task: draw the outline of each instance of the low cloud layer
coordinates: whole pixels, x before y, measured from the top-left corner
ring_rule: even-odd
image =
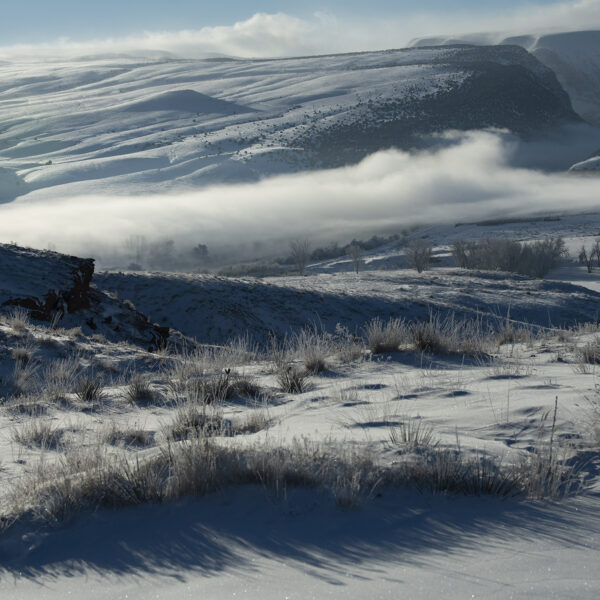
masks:
[[[433,13],[394,11],[386,15],[371,16],[367,14],[340,18],[327,13],[317,13],[310,19],[302,19],[286,14],[257,14],[245,21],[226,26],[205,27],[201,29],[171,32],[158,31],[132,34],[128,37],[82,41],[63,39],[47,44],[23,44],[0,48],[0,59],[25,58],[38,59],[42,56],[56,56],[69,57],[109,53],[148,53],[160,51],[187,57],[199,57],[216,54],[244,57],[275,57],[363,50],[374,50],[405,46],[412,38],[426,36],[451,36],[486,31],[499,32],[499,36],[543,32],[557,30],[564,31],[600,28],[600,0],[576,0],[545,5],[531,4],[521,8],[507,9],[499,5],[498,10],[460,11],[454,6]]]
[[[452,223],[497,217],[597,208],[598,182],[596,178],[562,174],[548,174],[508,166],[514,148],[502,135],[481,132],[461,135],[459,144],[435,152],[412,155],[397,150],[373,154],[355,167],[272,178],[258,183],[207,188],[194,192],[126,197],[107,197],[92,195],[45,201],[28,201],[26,196],[12,203],[0,205],[0,239],[43,248],[52,242],[60,251],[103,257],[105,263],[123,252],[124,242],[131,235],[143,235],[149,242],[172,239],[181,250],[204,242],[213,252],[243,248],[244,258],[253,247],[258,254],[268,248],[287,247],[287,241],[296,237],[308,237],[315,243],[347,239],[352,236],[393,230],[416,224]]]

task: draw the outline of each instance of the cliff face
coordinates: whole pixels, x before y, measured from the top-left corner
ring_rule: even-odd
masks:
[[[118,342],[123,341],[146,347],[151,351],[166,346],[170,333],[169,328],[150,323],[146,316],[138,312],[130,302],[122,301],[93,286],[94,259],[84,259],[48,251],[42,251],[0,244],[0,312],[7,312],[15,308],[25,309],[32,319],[64,327],[81,327],[84,333],[90,335],[96,333],[104,335],[108,340]]]

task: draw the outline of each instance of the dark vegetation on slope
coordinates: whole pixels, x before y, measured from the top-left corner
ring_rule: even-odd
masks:
[[[340,166],[358,161],[377,150],[393,147],[404,149],[426,148],[434,143],[430,136],[448,130],[473,130],[489,128],[507,129],[521,137],[526,139],[565,123],[583,121],[574,111],[569,98],[558,82],[554,73],[522,48],[515,46],[491,47],[465,47],[461,51],[438,61],[453,70],[468,75],[465,80],[423,96],[417,93],[358,104],[350,114],[326,127],[316,130],[310,129],[299,135],[294,143],[309,151],[309,161],[325,166]]]

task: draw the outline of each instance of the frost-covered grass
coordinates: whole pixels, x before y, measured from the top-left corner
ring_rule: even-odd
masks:
[[[344,509],[360,507],[386,488],[413,488],[426,492],[557,500],[582,489],[580,452],[589,452],[598,425],[590,425],[591,410],[581,424],[572,416],[578,403],[594,385],[594,374],[580,376],[572,370],[581,362],[580,349],[595,342],[591,329],[549,330],[540,335],[505,320],[503,328],[484,326],[481,319],[464,320],[431,314],[426,320],[373,319],[360,334],[351,334],[341,325],[332,333],[312,327],[259,349],[244,337],[219,346],[201,346],[150,354],[82,336],[62,344],[62,333],[29,324],[17,337],[8,322],[0,322],[0,342],[5,349],[1,362],[4,401],[0,410],[0,428],[10,425],[11,436],[0,447],[3,465],[16,455],[24,458],[12,463],[1,499],[5,522],[60,522],[89,509],[169,501],[189,495],[202,495],[255,482],[278,495],[293,487],[312,487]],[[38,339],[55,339],[55,344],[39,344]],[[97,368],[110,361],[110,370]]]

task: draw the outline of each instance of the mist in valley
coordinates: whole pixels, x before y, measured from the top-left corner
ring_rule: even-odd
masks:
[[[569,211],[597,210],[597,180],[591,177],[566,172],[526,168],[517,164],[548,164],[569,160],[569,147],[556,141],[522,143],[506,132],[445,133],[437,149],[413,154],[393,149],[376,153],[354,166],[267,178],[257,183],[212,186],[191,191],[174,189],[168,194],[113,195],[89,194],[82,196],[30,200],[26,195],[0,206],[0,240],[40,248],[49,248],[71,254],[96,257],[99,267],[124,268],[133,263],[145,268],[193,270],[217,267],[245,260],[280,258],[289,254],[290,239],[307,239],[313,247],[378,234],[398,233],[411,227]],[[573,137],[578,140],[570,149],[572,154],[582,153],[582,146],[592,147],[593,138]]]

